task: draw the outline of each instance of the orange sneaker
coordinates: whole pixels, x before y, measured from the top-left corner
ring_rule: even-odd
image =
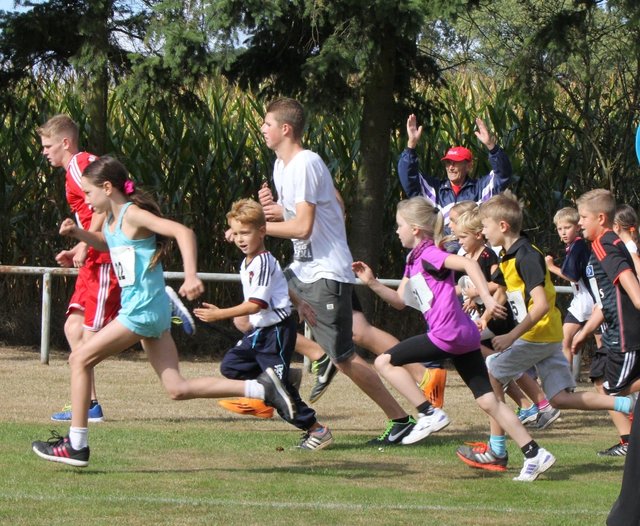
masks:
[[[244,398],[232,399],[223,399],[218,401],[219,405],[229,411],[241,414],[253,416],[260,418],[268,419],[273,417],[274,411],[272,407],[266,405],[262,400],[251,398]]]
[[[442,408],[444,403],[444,396],[447,373],[446,369],[440,368],[427,368],[425,372],[422,380],[419,385],[428,401],[435,407]]]

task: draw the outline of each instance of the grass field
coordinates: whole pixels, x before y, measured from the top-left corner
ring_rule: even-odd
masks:
[[[211,400],[172,402],[164,393],[149,364],[137,353],[105,362],[96,369],[99,396],[108,422],[90,425],[91,464],[83,469],[45,462],[31,452],[31,440],[45,440],[54,428],[65,434],[68,428],[49,421],[50,414],[67,402],[69,373],[65,354],[54,354],[49,366],[40,365],[38,353],[24,349],[0,348],[0,474],[0,525],[75,525],[334,524],[525,525],[602,525],[619,490],[624,460],[598,458],[595,451],[611,446],[618,439],[606,414],[565,411],[551,429],[534,433],[534,437],[557,457],[557,464],[533,484],[512,482],[522,466],[522,453],[509,441],[510,467],[507,473],[496,474],[469,469],[455,457],[456,447],[465,441],[486,439],[487,423],[455,373],[449,373],[445,407],[453,423],[418,446],[372,449],[362,445],[384,429],[384,415],[341,374],[315,406],[321,420],[332,428],[336,441],[331,449],[313,453],[294,450],[300,432],[280,419],[261,420],[229,414]],[[185,376],[217,374],[217,366],[205,361],[183,363]],[[309,393],[311,377],[303,376],[302,395]]]

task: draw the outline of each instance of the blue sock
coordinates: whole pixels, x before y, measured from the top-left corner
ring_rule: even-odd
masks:
[[[631,413],[631,398],[624,396],[616,396],[614,400],[614,410],[620,412],[627,414]]]
[[[497,456],[502,457],[506,454],[506,435],[490,435],[489,441],[489,445],[491,449]]]

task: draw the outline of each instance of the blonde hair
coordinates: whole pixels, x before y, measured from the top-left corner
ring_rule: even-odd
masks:
[[[443,217],[438,208],[433,205],[430,200],[420,196],[398,202],[397,213],[410,225],[424,232],[425,236],[433,240],[436,245],[441,246],[443,239],[443,226],[444,222]]]
[[[247,198],[245,199],[241,199],[233,203],[230,210],[226,215],[227,221],[230,223],[233,219],[243,224],[251,225],[257,228],[260,228],[266,225],[266,218],[262,207],[259,203],[252,199]]]
[[[511,231],[515,233],[521,233],[523,218],[522,205],[514,194],[509,190],[505,190],[504,192],[494,196],[487,201],[480,205],[480,217],[492,219],[497,222],[502,221],[506,222],[509,226]]]
[[[466,212],[478,208],[477,202],[469,200],[464,200],[466,201],[461,201],[457,203],[450,209],[449,214],[450,216],[452,212],[458,214],[458,217]],[[457,219],[455,222],[458,223]]]
[[[475,234],[482,232],[482,224],[478,206],[466,211],[458,216],[456,223],[458,230],[464,232],[469,232]]]
[[[266,108],[266,113],[272,113],[276,121],[280,124],[287,124],[291,126],[293,131],[293,139],[300,140],[304,132],[305,120],[306,120],[304,108],[300,102],[290,98],[280,98],[269,103]]]
[[[603,213],[607,218],[610,225],[613,221],[615,216],[616,208],[615,199],[610,191],[603,189],[595,189],[585,193],[577,199],[576,203],[578,208],[582,207],[595,214]]]
[[[68,138],[70,142],[77,145],[79,140],[79,129],[77,124],[68,116],[64,114],[59,114],[52,117],[42,126],[36,129],[37,134],[41,137],[51,138],[52,137]]]
[[[556,212],[553,219],[554,224],[557,226],[559,222],[567,222],[572,224],[577,225],[579,221],[579,215],[577,209],[570,207],[564,207]]]

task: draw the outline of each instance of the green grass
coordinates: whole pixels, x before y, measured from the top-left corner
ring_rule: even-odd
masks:
[[[455,456],[455,448],[465,440],[481,440],[486,434],[485,421],[455,374],[450,372],[446,405],[453,424],[420,446],[379,449],[363,447],[363,443],[383,430],[385,417],[343,377],[338,376],[328,393],[315,405],[321,420],[331,427],[337,440],[333,448],[312,454],[292,449],[298,437],[297,431],[279,420],[260,420],[228,414],[212,401],[171,402],[164,394],[147,363],[137,358],[104,362],[95,373],[108,422],[90,425],[91,464],[83,469],[44,462],[30,451],[30,441],[47,438],[50,428],[67,429],[47,421],[67,393],[68,370],[62,356],[57,356],[49,367],[38,364],[37,354],[0,349],[0,371],[3,393],[0,417],[0,524],[133,524],[337,524],[532,525],[602,525],[620,487],[623,460],[599,459],[594,452],[615,443],[615,434],[605,415],[566,411],[552,428],[534,437],[557,456],[557,465],[532,485],[511,481],[522,465],[522,456],[513,442],[509,442],[510,470],[497,474],[468,469]],[[186,362],[182,368],[186,376],[209,374],[212,366],[206,362]],[[307,393],[311,379],[305,375],[302,392]]]

